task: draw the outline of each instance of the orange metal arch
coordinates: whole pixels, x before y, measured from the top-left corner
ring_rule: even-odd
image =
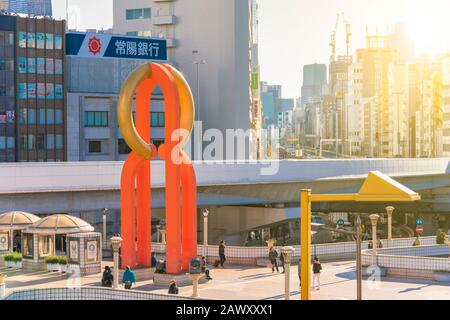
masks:
[[[165,144],[161,146],[159,152],[165,160],[166,188],[166,269],[168,273],[175,274],[188,269],[189,260],[197,255],[196,194],[196,183],[195,172],[189,158],[181,151],[182,164],[177,164],[170,156],[180,142],[172,139],[173,133],[181,127],[188,127],[192,115],[181,114],[189,108],[184,104],[191,99],[190,89],[182,86],[186,83],[181,81],[177,71],[168,65],[150,64],[150,72],[146,71],[147,78],[139,83],[136,98],[136,130],[141,140],[149,145],[145,150],[152,149],[150,159],[154,158],[156,154],[155,146],[150,145],[150,102],[151,94],[155,86],[159,84],[165,99]],[[122,171],[121,182],[121,226],[123,240],[122,247],[122,266],[128,265],[133,268],[138,264],[146,267],[151,265],[151,189],[150,162],[133,150],[126,160]],[[127,93],[130,101],[130,89],[126,81],[122,91]],[[145,68],[139,67],[138,76],[142,77]],[[133,132],[133,128],[125,127],[122,131]],[[136,77],[130,81],[131,85],[136,86]],[[125,116],[122,109],[118,113],[121,117]],[[135,207],[137,197],[137,219]],[[119,108],[123,107],[123,103],[119,103]],[[120,101],[128,100],[120,97]],[[143,147],[139,147],[141,155]],[[137,256],[136,253],[136,238],[137,240]],[[132,110],[128,104],[128,110]],[[122,124],[127,122],[122,120]],[[180,102],[180,93],[182,98]]]

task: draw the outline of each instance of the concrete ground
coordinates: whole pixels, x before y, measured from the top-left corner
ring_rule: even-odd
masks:
[[[216,269],[212,268],[211,273],[213,280],[199,286],[200,297],[225,300],[284,300],[284,274],[273,273],[270,269],[266,268],[235,266],[228,265],[225,269]],[[427,280],[382,278],[380,282],[374,283],[365,279],[363,283],[363,299],[378,300],[425,300],[429,299],[450,300],[450,283],[439,283]],[[312,300],[352,300],[356,298],[355,261],[342,261],[336,262],[324,263],[321,278],[321,290],[312,292]],[[0,272],[7,274],[6,282],[7,292],[16,289],[55,287],[76,286],[77,280],[81,286],[100,286],[101,274],[83,277],[81,280],[69,278],[65,275],[43,272],[24,273],[19,271],[1,269]],[[299,283],[297,273],[297,266],[291,266],[291,299],[299,300]],[[156,293],[167,293],[167,288],[163,288],[154,286],[152,280],[138,282],[134,288],[136,290],[152,291]],[[189,296],[192,292],[192,287],[180,287],[180,295]]]

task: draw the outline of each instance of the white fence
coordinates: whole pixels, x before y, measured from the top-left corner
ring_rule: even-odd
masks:
[[[321,260],[350,259],[355,257],[356,253],[356,242],[342,242],[340,243],[334,243],[311,245],[311,255],[315,255],[319,256]],[[225,252],[228,263],[245,264],[255,264],[258,259],[266,259],[268,256],[268,247],[245,247],[227,246]],[[209,262],[213,261],[219,257],[218,249],[218,245],[207,245],[209,246],[198,245],[198,256],[206,256]],[[382,240],[384,248],[405,247],[411,247],[416,238],[398,238],[390,241],[386,240]],[[160,255],[165,253],[165,245],[161,243],[152,243],[153,252]],[[431,245],[436,244],[436,236],[420,238],[422,245]],[[300,256],[300,246],[293,246],[294,250],[293,258],[293,264]],[[362,250],[368,249],[369,241],[362,241]],[[282,247],[275,247],[279,251]]]

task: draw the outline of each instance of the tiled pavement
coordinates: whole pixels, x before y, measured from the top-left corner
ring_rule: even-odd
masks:
[[[252,300],[269,299],[284,299],[284,275],[276,273],[267,268],[228,266],[224,269],[211,269],[211,275],[214,279],[208,283],[199,286],[199,293],[201,297],[228,300],[234,299],[239,300],[248,299]],[[377,300],[404,300],[427,299],[441,299],[450,300],[450,284],[439,283],[428,281],[382,278],[381,282],[371,286],[371,282],[364,280],[363,285],[363,298]],[[352,261],[338,262],[324,263],[321,279],[321,291],[313,291],[312,298],[317,300],[332,299],[344,300],[356,298],[356,284],[354,268],[355,263]],[[62,275],[43,272],[26,273],[4,269],[0,271],[7,274],[6,283],[8,293],[12,289],[60,287],[72,286],[75,280]],[[299,299],[299,285],[297,273],[297,266],[291,266],[291,300]],[[167,293],[167,288],[155,287],[151,280],[138,282],[134,289],[138,290],[153,291],[157,293]],[[79,285],[86,286],[99,286],[101,274],[82,277]],[[192,287],[180,287],[180,295],[189,296],[192,292]]]

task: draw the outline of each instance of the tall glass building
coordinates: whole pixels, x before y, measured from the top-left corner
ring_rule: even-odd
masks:
[[[31,162],[42,161],[46,162],[57,161],[64,161],[66,157],[65,115],[66,111],[65,76],[65,22],[46,18],[35,18],[4,15],[0,15],[0,162],[13,162],[18,161]]]
[[[0,9],[3,9],[11,13],[17,13],[30,14],[38,16],[52,16],[52,0],[0,0]]]

